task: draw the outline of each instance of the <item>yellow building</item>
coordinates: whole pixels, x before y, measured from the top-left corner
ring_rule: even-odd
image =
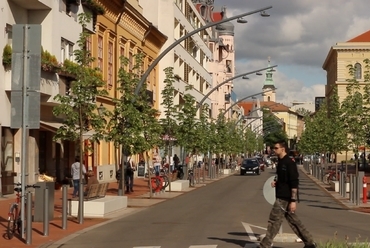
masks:
[[[121,64],[120,58],[123,56],[129,59],[128,71],[133,65],[134,55],[140,53],[144,55],[144,66],[143,70],[145,71],[151,63],[158,55],[161,48],[168,38],[163,34],[146,19],[142,14],[142,9],[139,5],[137,0],[130,0],[126,1],[116,0],[97,0],[96,2],[103,6],[106,14],[97,16],[95,31],[88,42],[87,47],[91,50],[92,56],[96,58],[94,66],[99,67],[102,72],[103,78],[106,82],[105,86],[109,94],[107,97],[97,99],[97,104],[102,104],[108,110],[112,111],[114,107],[112,99],[120,97],[117,87],[118,74]],[[94,156],[87,156],[88,165],[94,167],[101,165],[111,165],[115,164],[115,153],[120,160],[120,152],[115,150],[112,143],[107,143],[103,141],[99,144],[94,145]],[[148,85],[147,89],[153,107],[158,109],[158,95],[160,94],[158,86],[158,71],[155,67],[147,81]]]
[[[352,78],[349,74],[347,66],[352,64],[356,70],[355,76],[361,87],[365,86],[364,77],[365,65],[363,61],[367,58],[370,58],[370,30],[346,42],[336,43],[336,45],[332,46],[328,54],[322,67],[327,73],[327,81],[325,91],[325,96],[328,100],[333,93],[333,89],[337,87],[339,99],[340,103],[347,95],[346,88],[348,84],[346,80]],[[337,162],[345,159],[345,153],[338,154]],[[346,155],[350,158],[353,154],[351,152]]]

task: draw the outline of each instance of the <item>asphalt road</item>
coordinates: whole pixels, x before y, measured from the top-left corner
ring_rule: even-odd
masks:
[[[259,176],[251,175],[242,176],[236,175],[231,176],[177,197],[163,202],[134,214],[120,219],[82,234],[64,244],[63,248],[95,247],[152,248],[174,248],[191,247],[196,248],[247,247],[256,242],[255,237],[264,233],[271,207],[263,197],[262,190],[264,182],[273,175],[273,171],[269,169]],[[370,240],[369,224],[370,220],[370,215],[355,213],[346,210],[301,172],[300,197],[301,201],[298,205],[297,211],[302,221],[318,242],[334,238],[341,239],[348,237],[351,242],[357,239],[363,241]],[[303,244],[293,243],[274,243],[275,247],[303,247]],[[293,233],[284,221],[283,228],[283,233]]]

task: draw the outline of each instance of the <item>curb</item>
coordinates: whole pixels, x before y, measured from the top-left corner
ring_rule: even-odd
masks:
[[[173,198],[165,198],[167,199],[162,199],[163,201],[157,203],[152,205],[140,208],[134,208],[128,207],[121,211],[129,211],[126,213],[124,213],[116,217],[92,226],[84,228],[76,232],[56,241],[43,244],[37,247],[40,248],[61,248],[67,242],[80,235],[90,231],[94,229],[105,225],[110,223],[121,219],[126,217],[144,210],[150,207]],[[209,181],[209,183],[217,182],[218,181],[233,175],[234,174],[229,174],[227,175],[222,175],[215,180]],[[202,185],[201,187],[194,187],[193,190],[181,192],[183,193],[187,193],[192,191],[195,189],[201,188],[206,185]],[[175,198],[178,196],[174,197]]]

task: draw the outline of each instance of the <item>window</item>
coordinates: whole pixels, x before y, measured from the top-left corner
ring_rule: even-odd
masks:
[[[361,79],[362,77],[362,68],[360,63],[356,63],[355,66],[355,78],[357,79]]]
[[[63,63],[66,59],[73,61],[73,43],[72,43],[67,40],[63,38],[61,40],[61,51],[60,58]]]
[[[102,72],[103,68],[103,38],[100,34],[98,37],[98,67]]]
[[[107,77],[108,88],[111,89],[113,85],[113,42],[109,41],[108,48],[108,79]]]
[[[120,66],[122,69],[124,65],[123,61],[124,56],[125,58],[125,49],[122,45],[120,48]]]
[[[228,73],[232,73],[232,61],[230,60],[226,60],[226,72]]]
[[[130,50],[129,55],[129,70],[131,73],[134,65],[134,61],[133,54]]]
[[[270,101],[270,96],[268,96],[268,101]]]

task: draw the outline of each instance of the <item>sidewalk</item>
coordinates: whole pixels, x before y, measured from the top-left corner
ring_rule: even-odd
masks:
[[[356,204],[350,202],[348,197],[343,197],[338,193],[333,190],[329,185],[325,184],[316,178],[312,175],[309,174],[303,167],[304,166],[299,166],[300,170],[319,186],[323,189],[335,199],[344,207],[350,210],[363,213],[370,214],[370,203],[369,198],[366,204],[361,202],[360,205],[354,205]]]
[[[7,195],[0,199],[0,217],[1,247],[4,248],[45,247],[72,234],[101,223],[127,215],[140,210],[146,207],[157,204],[167,199],[179,196],[186,192],[165,192],[154,194],[151,199],[149,196],[148,179],[140,178],[135,178],[134,183],[134,192],[125,195],[128,197],[128,208],[115,212],[103,218],[84,218],[84,224],[78,224],[78,220],[73,217],[69,217],[67,223],[67,230],[62,230],[62,190],[55,190],[54,203],[54,219],[50,221],[48,238],[43,236],[43,222],[32,222],[32,244],[28,245],[20,238],[18,234],[14,235],[13,239],[8,240],[6,235],[7,221],[7,216],[10,204],[14,202],[15,195]],[[115,182],[110,184],[106,195],[118,195],[118,184]],[[189,191],[228,176],[226,175],[221,177],[218,179],[206,179],[205,183],[197,184],[195,188],[189,188]],[[68,198],[71,199],[73,188],[68,188]]]

